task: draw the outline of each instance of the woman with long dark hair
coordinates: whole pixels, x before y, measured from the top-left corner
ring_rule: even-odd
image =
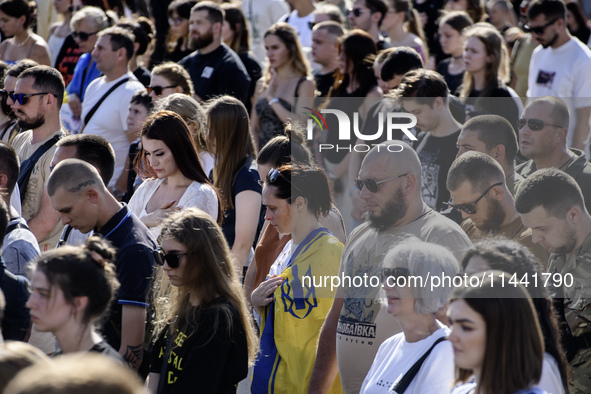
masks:
[[[437,65],[437,70],[444,78],[452,94],[457,94],[458,90],[462,83],[465,69],[463,56],[465,39],[463,35],[463,30],[474,23],[467,13],[462,11],[453,11],[443,15],[439,21],[439,40],[443,53],[450,56],[442,61]]]
[[[170,26],[166,42],[166,51],[164,55],[164,60],[167,60],[177,62],[193,52],[188,46],[189,38],[189,21],[191,9],[198,1],[193,0],[175,0],[168,5],[168,25]]]
[[[179,115],[169,111],[161,111],[149,117],[144,124],[140,135],[141,143],[141,148],[135,160],[135,171],[141,178],[145,180],[135,192],[129,203],[130,210],[135,213],[157,238],[161,231],[161,222],[173,211],[189,207],[197,207],[211,216],[214,220],[221,221],[221,204],[216,191],[212,186],[199,161],[198,154],[188,127]]]

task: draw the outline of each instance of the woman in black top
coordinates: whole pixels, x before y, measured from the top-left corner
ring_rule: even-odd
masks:
[[[578,38],[583,44],[588,45],[589,39],[591,34],[591,30],[587,25],[587,21],[582,10],[580,5],[576,2],[566,3],[566,21],[568,29],[570,34]]]
[[[456,95],[462,83],[464,72],[464,65],[463,54],[465,38],[462,34],[463,30],[474,23],[467,13],[463,11],[453,11],[443,15],[439,22],[439,40],[443,53],[449,56],[438,64],[437,70],[444,78],[448,86],[450,93]]]
[[[249,365],[254,362],[258,346],[241,286],[233,266],[229,248],[219,227],[210,216],[195,208],[189,208],[170,217],[163,226],[161,249],[156,260],[162,267],[157,273],[154,282],[153,303],[156,311],[154,336],[156,340],[153,350],[148,381],[148,387],[151,393],[235,393],[237,384],[247,376]]]
[[[192,0],[174,0],[168,7],[168,23],[169,27],[168,36],[166,42],[166,52],[164,55],[164,60],[177,62],[193,52],[189,47],[189,21],[191,9],[198,1]]]
[[[37,330],[43,332],[52,332],[55,336],[60,348],[59,354],[94,351],[99,352],[123,362],[122,356],[106,342],[94,329],[94,324],[104,316],[119,286],[115,273],[114,259],[115,251],[107,242],[97,237],[90,237],[82,247],[64,246],[45,253],[39,256],[33,266],[31,281],[32,293],[26,305],[30,310],[31,320]]]

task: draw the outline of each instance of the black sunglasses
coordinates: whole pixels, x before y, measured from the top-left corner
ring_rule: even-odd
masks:
[[[95,32],[89,33],[81,31],[79,32],[73,31],[71,34],[74,39],[78,39],[81,41],[87,41],[90,37],[91,36],[96,34],[99,32]]]
[[[17,102],[21,105],[26,105],[28,102],[30,97],[43,95],[50,94],[54,95],[53,94],[49,92],[44,92],[29,94],[20,93],[16,93],[12,92],[14,93],[9,93],[9,96],[14,103],[18,103]]]
[[[355,17],[360,17],[363,13],[366,10],[359,8],[354,8],[352,9],[348,9],[347,11],[347,15],[349,16],[353,15]]]
[[[6,102],[7,98],[8,98],[10,93],[4,89],[0,89],[0,96],[3,101]]]
[[[175,88],[179,85],[172,85],[168,86],[150,86],[146,87],[148,93],[149,95],[152,91],[158,96],[162,95],[163,89],[170,88]]]
[[[389,285],[395,284],[398,277],[403,277],[407,278],[410,276],[410,272],[408,268],[396,267],[398,268],[382,268],[382,283]]]
[[[476,214],[475,206],[480,200],[486,196],[486,195],[493,187],[500,186],[504,183],[503,182],[499,182],[492,185],[484,191],[478,199],[474,203],[468,204],[455,204],[450,201],[445,203],[454,209],[459,212],[462,211],[470,215]]]
[[[555,23],[561,17],[558,17],[553,19],[547,23],[541,26],[532,27],[528,24],[524,25],[523,28],[525,32],[532,33],[539,35],[545,34],[544,33],[546,28]]]
[[[170,268],[178,268],[180,263],[180,257],[188,255],[185,253],[177,253],[179,252],[171,253],[165,253],[162,248],[159,248],[154,251],[154,257],[155,261],[158,265],[163,266],[166,261]]]
[[[526,123],[532,131],[538,131],[542,129],[546,126],[552,126],[558,128],[565,128],[562,126],[560,126],[552,124],[546,123],[542,120],[538,119],[528,119],[522,118],[518,120],[518,129],[520,130],[525,127]]]
[[[409,174],[410,173],[406,173],[398,176],[397,176],[380,181],[375,180],[374,178],[369,178],[364,180],[358,179],[360,178],[355,179],[355,185],[360,191],[363,189],[364,185],[368,190],[369,191],[376,194],[379,188],[379,185],[385,182],[403,177]]]

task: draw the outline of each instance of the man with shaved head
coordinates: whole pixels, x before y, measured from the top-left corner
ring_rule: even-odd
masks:
[[[91,231],[109,241],[117,250],[116,260],[117,278],[121,285],[111,309],[110,315],[102,329],[102,333],[108,343],[115,348],[132,368],[138,368],[142,361],[146,314],[146,299],[154,265],[153,252],[157,246],[148,229],[129,209],[126,205],[119,202],[109,193],[98,171],[90,164],[78,159],[66,159],[57,164],[49,177],[47,189],[53,208],[60,214],[63,225],[67,224],[84,233]]]
[[[370,277],[381,278],[383,258],[390,247],[411,237],[445,246],[459,259],[471,244],[470,240],[457,224],[438,213],[425,204],[421,195],[421,164],[415,151],[407,144],[401,141],[388,141],[372,148],[363,161],[355,183],[367,207],[368,221],[354,229],[347,241],[342,256],[340,277],[351,277],[350,283],[344,280],[338,288],[333,305],[320,334],[314,371],[310,383],[309,393],[325,393],[339,371],[345,393],[358,393],[379,347],[385,339],[402,331],[398,322],[387,313],[387,303],[379,294],[380,280],[371,282]]]

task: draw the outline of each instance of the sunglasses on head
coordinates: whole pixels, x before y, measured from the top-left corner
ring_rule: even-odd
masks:
[[[449,206],[459,212],[463,211],[464,212],[470,215],[476,214],[475,206],[480,200],[486,196],[486,195],[493,187],[500,186],[504,183],[503,182],[499,182],[492,185],[484,191],[478,199],[474,203],[468,204],[455,204],[450,201],[446,203]]]
[[[44,92],[29,94],[20,93],[16,93],[12,92],[14,93],[9,93],[8,95],[14,103],[17,103],[21,105],[26,105],[28,102],[30,97],[43,95],[50,94],[54,95],[53,94],[49,92]]]
[[[158,96],[162,95],[163,89],[170,88],[175,88],[179,85],[172,85],[168,86],[150,86],[146,87],[148,93],[149,95],[152,91]]]
[[[366,10],[359,8],[355,8],[347,10],[347,15],[349,16],[353,15],[355,17],[360,17],[363,13]]]
[[[369,178],[364,180],[360,179],[359,178],[355,179],[355,186],[361,191],[365,185],[366,189],[373,193],[377,193],[378,189],[379,189],[379,185],[385,182],[403,177],[410,173],[406,173],[394,177],[379,181],[373,178]]]
[[[180,263],[180,257],[188,255],[185,253],[181,253],[177,252],[171,253],[165,253],[162,248],[159,248],[154,251],[154,255],[155,261],[158,265],[163,266],[166,261],[170,268],[178,268]]]
[[[553,19],[545,24],[541,26],[531,27],[529,23],[523,26],[523,30],[526,32],[535,34],[540,35],[544,34],[546,28],[550,26],[556,22],[556,21],[561,18],[559,17]]]
[[[563,128],[562,126],[546,123],[542,120],[538,119],[528,119],[522,118],[518,120],[518,129],[520,130],[525,127],[526,123],[532,131],[538,131],[542,129],[546,126],[550,126],[558,128]]]
[[[408,268],[396,267],[398,268],[382,268],[382,283],[391,284],[396,284],[396,278],[400,277],[404,277],[408,278],[410,276],[410,272]]]
[[[99,32],[95,32],[89,33],[81,31],[79,32],[74,31],[71,33],[73,38],[82,41],[87,41],[90,37],[91,36],[96,34]]]

